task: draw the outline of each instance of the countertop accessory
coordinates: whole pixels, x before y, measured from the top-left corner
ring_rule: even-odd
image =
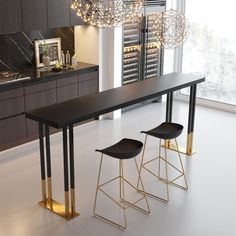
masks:
[[[60,58],[61,48],[61,38],[50,38],[52,39],[35,40],[35,56],[36,68],[39,68],[44,66],[43,61],[43,55],[45,55],[45,49],[47,49],[47,54],[50,58],[50,61],[49,66],[54,65],[55,65]]]
[[[23,80],[32,79],[28,76],[24,75],[17,72],[9,71],[1,71],[0,74],[0,84],[4,84],[9,83],[20,80]]]

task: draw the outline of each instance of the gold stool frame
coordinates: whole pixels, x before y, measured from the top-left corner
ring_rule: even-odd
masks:
[[[103,154],[102,153],[99,167],[99,171],[98,175],[96,192],[95,196],[94,207],[93,212],[95,216],[117,227],[122,229],[126,229],[127,226],[126,211],[129,207],[132,207],[146,214],[150,214],[150,210],[143,184],[142,180],[140,176],[138,165],[136,159],[134,158],[135,163],[138,175],[138,179],[141,183],[142,191],[141,195],[143,195],[141,198],[132,203],[126,200],[125,196],[125,192],[124,183],[125,182],[138,192],[138,189],[126,179],[124,177],[124,173],[123,160],[119,160],[119,176],[116,177],[104,183],[100,184],[101,171],[102,167],[103,158]],[[96,212],[96,208],[98,193],[99,189],[106,196],[121,208],[123,209],[124,218],[124,224],[120,224],[107,218],[104,216]],[[119,180],[119,184],[120,188],[119,190],[120,196],[120,201],[117,201],[101,188],[103,186],[113,181],[117,180],[118,178]],[[147,210],[135,205],[139,202],[144,199],[145,199]]]
[[[159,153],[157,157],[150,160],[146,162],[144,162],[144,157],[146,146],[147,141],[147,137],[148,135],[146,133],[145,139],[143,152],[139,172],[140,177],[141,175],[142,169],[144,169],[152,175],[158,179],[166,184],[166,198],[163,198],[153,194],[149,192],[146,192],[147,195],[153,198],[164,202],[168,202],[169,200],[169,184],[187,191],[188,187],[186,176],[181,158],[179,147],[177,141],[177,139],[175,139],[176,149],[179,159],[181,167],[181,169],[179,169],[173,165],[173,164],[168,161],[167,152],[168,147],[167,147],[166,143],[170,141],[168,140],[164,140],[166,145],[162,145],[161,142],[162,139],[160,139],[159,146]],[[171,180],[169,180],[168,175],[168,165],[170,166],[180,173],[177,177]],[[146,167],[146,165],[158,159],[158,170],[156,175],[153,171],[152,171]],[[165,178],[162,178],[160,174],[160,165],[161,160],[164,161],[165,165]],[[181,177],[184,176],[185,186],[175,183],[175,181]],[[164,148],[165,152],[164,158],[161,154],[161,148]],[[139,189],[139,181],[138,179],[137,187],[140,192],[142,192],[143,191]]]

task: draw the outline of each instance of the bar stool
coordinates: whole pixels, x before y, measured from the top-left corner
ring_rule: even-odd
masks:
[[[146,196],[141,178],[140,178],[138,165],[135,157],[141,152],[143,146],[142,142],[135,140],[125,138],[117,143],[107,148],[100,150],[95,150],[101,153],[101,157],[98,176],[97,185],[94,204],[94,208],[93,212],[95,216],[122,229],[126,229],[127,224],[126,221],[126,208],[132,207],[149,215],[150,211]],[[96,208],[98,193],[99,190],[123,210],[123,218],[124,224],[118,223],[109,219],[103,215],[96,212]],[[103,154],[114,158],[119,159],[119,176],[116,177],[104,183],[100,183],[101,172],[103,159]],[[123,160],[131,159],[132,157],[135,162],[136,170],[137,168],[138,179],[141,184],[142,192],[138,192],[137,188],[126,179],[124,177],[124,171]],[[119,199],[120,201],[115,200],[112,196],[105,191],[102,187],[111,182],[119,179],[119,188],[120,186],[119,192],[120,194]],[[125,192],[125,183],[129,185],[133,189],[140,195],[141,194],[141,198],[132,203],[126,199]],[[137,203],[144,199],[147,209],[137,206]]]
[[[176,187],[178,187],[184,190],[187,190],[188,188],[187,182],[183,165],[178,145],[177,140],[176,138],[182,133],[183,127],[182,125],[176,123],[164,122],[158,126],[148,131],[141,131],[141,133],[145,133],[146,134],[143,152],[140,169],[140,177],[141,175],[142,170],[145,170],[152,175],[166,184],[166,198],[162,198],[156,195],[149,192],[146,192],[147,195],[154,198],[162,201],[167,202],[169,201],[169,190],[168,185],[170,184]],[[145,162],[144,161],[144,157],[148,135],[155,137],[160,139],[159,146],[159,153],[157,157]],[[176,149],[178,155],[181,168],[180,169],[175,166],[175,165],[168,161],[167,153],[168,145],[171,139],[175,139]],[[175,178],[171,180],[169,180],[168,175],[168,166],[170,166],[178,172],[179,172],[179,175]],[[158,162],[158,167],[157,174],[146,165],[157,160]],[[165,167],[165,178],[161,177],[161,159],[164,163]],[[184,186],[176,183],[176,180],[183,176],[184,178],[184,182],[185,182]],[[165,153],[164,158],[161,154],[161,148],[164,148]],[[162,146],[162,140],[164,140],[164,144]],[[138,180],[137,189],[139,186],[139,182]]]

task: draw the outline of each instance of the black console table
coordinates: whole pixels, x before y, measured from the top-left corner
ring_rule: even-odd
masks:
[[[153,79],[151,79],[102,92],[85,96],[68,101],[25,113],[27,118],[37,121],[39,125],[40,157],[41,170],[42,188],[42,201],[39,203],[44,207],[68,219],[70,219],[78,215],[75,210],[75,191],[74,168],[74,152],[73,129],[74,124],[128,106],[149,99],[162,95],[167,94],[166,113],[166,121],[171,122],[172,118],[173,92],[190,86],[189,111],[187,145],[186,149],[181,151],[188,155],[192,155],[192,150],[195,110],[197,84],[205,81],[205,78],[198,76],[172,73]],[[62,130],[63,134],[63,148],[64,170],[64,178],[65,204],[63,205],[53,200],[52,195],[51,172],[51,162],[50,143],[49,126]],[[168,142],[165,145],[172,149],[176,148]],[[44,151],[46,148],[46,166],[45,163],[45,156]]]

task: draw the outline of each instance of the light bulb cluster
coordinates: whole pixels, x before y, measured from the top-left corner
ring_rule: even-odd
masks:
[[[187,20],[183,14],[180,12],[172,9],[161,13],[157,15],[153,25],[153,34],[156,40],[157,44],[164,47],[165,48],[169,49],[173,49],[181,45],[187,38],[189,34],[189,24]]]
[[[82,18],[82,20],[88,23],[88,24],[104,28],[111,28],[119,26],[126,22],[133,20],[137,14],[139,14],[140,10],[143,5],[143,0],[97,0],[93,1],[89,0],[72,0],[71,8],[76,12],[78,16]]]
[[[138,49],[138,47],[136,46],[130,46],[132,47],[128,47],[124,48],[124,53],[128,53],[137,51]]]
[[[156,43],[149,43],[147,47],[148,49],[152,49],[159,48],[159,45]]]

